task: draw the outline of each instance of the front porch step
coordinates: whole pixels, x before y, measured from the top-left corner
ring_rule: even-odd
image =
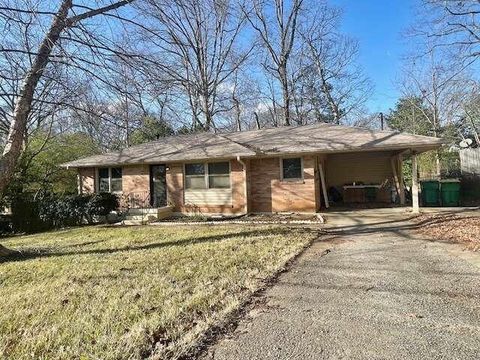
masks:
[[[129,209],[126,214],[124,221],[125,224],[130,224],[137,225],[144,224],[152,222],[166,218],[171,216],[173,208],[169,206],[158,208],[141,208]]]
[[[147,223],[147,222],[139,220],[130,220],[126,219],[122,222],[124,226],[125,225],[130,225],[128,226],[135,225],[143,225]]]
[[[131,208],[133,209],[129,209],[127,214],[130,215],[157,215],[159,210],[158,208]]]
[[[125,220],[130,221],[140,221],[144,219],[144,217],[140,215],[127,215],[125,218]]]
[[[127,215],[124,220],[139,221],[157,220],[158,218],[157,214],[146,214],[144,215]]]

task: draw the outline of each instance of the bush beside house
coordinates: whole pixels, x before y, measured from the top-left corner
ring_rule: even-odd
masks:
[[[23,194],[12,199],[11,205],[12,213],[11,217],[12,229],[15,232],[31,233],[70,226],[76,226],[84,224],[91,224],[99,222],[100,218],[106,216],[113,211],[119,209],[119,200],[116,195],[108,193],[80,195],[59,195],[47,192],[34,196],[31,194]]]

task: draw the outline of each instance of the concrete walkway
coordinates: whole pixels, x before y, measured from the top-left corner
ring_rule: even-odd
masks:
[[[336,223],[325,240],[317,242],[301,256],[291,270],[280,276],[278,282],[265,293],[266,306],[254,308],[234,332],[212,347],[206,356],[212,359],[444,359],[480,359],[480,255],[462,252],[461,246],[428,241],[415,237],[411,229],[412,225],[402,217],[378,218],[367,221],[355,217],[343,224]]]

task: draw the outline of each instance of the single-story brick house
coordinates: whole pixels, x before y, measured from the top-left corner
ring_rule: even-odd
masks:
[[[175,212],[185,213],[198,212],[214,214],[241,214],[259,212],[316,212],[329,205],[328,193],[333,190],[346,202],[358,202],[369,201],[389,203],[396,192],[401,203],[405,203],[401,166],[404,157],[439,148],[442,140],[435,138],[388,131],[378,131],[361,128],[318,123],[312,125],[285,127],[221,134],[206,133],[172,136],[122,150],[89,157],[70,162],[62,166],[79,169],[79,193],[112,192],[120,194],[123,204],[131,208],[172,206]]]

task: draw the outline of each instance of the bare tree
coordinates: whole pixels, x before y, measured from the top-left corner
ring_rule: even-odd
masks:
[[[432,0],[423,0],[421,8],[419,10],[419,18],[410,33],[426,38],[434,47],[451,50],[452,54],[468,63],[476,60],[480,55],[480,29],[479,25],[480,9],[480,3],[476,1],[433,0]]]
[[[133,0],[118,1],[94,8],[83,5],[74,5],[72,0],[63,0],[57,10],[42,10],[30,2],[21,2],[29,6],[25,8],[16,8],[16,2],[7,2],[0,8],[3,27],[7,29],[10,22],[21,22],[22,15],[46,16],[51,18],[50,26],[38,44],[38,49],[33,52],[29,49],[16,48],[2,45],[0,52],[23,53],[30,57],[31,63],[29,68],[23,77],[22,84],[15,99],[13,113],[0,162],[0,194],[5,189],[14,173],[17,162],[21,154],[28,123],[29,117],[38,87],[48,70],[69,61],[74,62],[77,68],[82,67],[79,60],[74,54],[69,55],[65,51],[55,52],[55,50],[67,50],[63,43],[69,41],[84,45],[92,45],[91,49],[100,49],[102,45],[85,42],[85,37],[79,36],[79,30],[87,34],[84,22],[94,17],[107,14],[120,8],[132,2]],[[7,252],[5,248],[0,248],[0,252]],[[83,61],[88,62],[88,58]]]
[[[466,94],[468,93],[468,78],[463,67],[457,62],[452,62],[452,59],[444,57],[439,51],[434,48],[430,48],[431,50],[420,60],[416,57],[407,59],[399,82],[398,87],[404,99],[410,100],[412,109],[420,113],[420,116],[429,123],[429,136],[439,137],[443,136],[442,130],[449,125],[455,125],[454,121],[460,112],[464,103]],[[437,150],[435,159],[436,165],[436,172],[439,176],[441,171],[440,158],[440,154]]]
[[[228,95],[227,101],[225,101],[225,111],[222,115],[225,130],[236,131],[250,130],[256,127],[254,114],[257,107],[263,100],[258,81],[253,75],[253,68],[249,67],[248,65],[238,69],[234,74],[228,85],[224,90]]]
[[[0,146],[4,146],[13,118],[14,111],[21,87],[23,79],[31,66],[36,49],[32,37],[31,30],[35,27],[36,17],[34,13],[22,13],[19,17],[9,21],[8,15],[5,13],[0,15],[0,23],[8,27],[0,44]],[[32,100],[31,109],[28,115],[24,141],[27,142],[30,133],[43,126],[51,127],[51,121],[54,115],[65,110],[65,104],[73,100],[77,91],[76,86],[69,77],[64,64],[60,64],[54,68],[45,69],[44,76],[40,79]]]
[[[157,53],[157,58],[162,58],[163,65],[157,66],[156,73],[159,69],[181,88],[190,107],[194,127],[200,127],[207,131],[215,127],[214,116],[224,110],[219,103],[219,91],[229,80],[238,67],[242,65],[249,53],[249,49],[243,50],[238,47],[237,40],[245,23],[245,18],[238,10],[233,1],[201,0],[167,0],[155,1],[151,0],[144,10],[148,23],[149,30],[145,34],[150,44],[151,49]]]
[[[455,112],[450,111],[449,116],[461,137],[466,129],[475,137],[479,137],[475,126],[475,122],[471,115],[475,113],[475,105],[478,92],[477,81],[474,76],[476,69],[475,63],[480,57],[480,29],[479,25],[480,5],[479,1],[423,0],[418,8],[418,17],[407,34],[411,36],[410,41],[413,39],[420,43],[411,55],[418,63],[423,62],[427,59],[428,63],[432,64],[432,54],[434,54],[436,63],[443,63],[439,71],[432,71],[430,84],[435,83],[440,84],[428,94],[440,93],[440,96],[433,96],[434,100],[442,99],[444,103],[454,104]],[[442,110],[438,116],[442,118]],[[432,114],[436,117],[437,111]]]
[[[300,80],[305,79],[311,83],[309,90],[314,90],[314,94],[309,96],[315,100],[315,94],[322,96],[323,100],[317,98],[315,106],[327,104],[332,117],[332,121],[338,124],[352,112],[359,112],[370,95],[372,90],[372,85],[369,79],[364,75],[362,70],[358,65],[358,42],[341,33],[340,29],[341,11],[337,8],[324,5],[320,7],[310,23],[303,26],[300,31],[302,42],[302,55],[306,57],[304,73]],[[320,110],[316,107],[315,112],[319,114]]]
[[[233,85],[231,93],[232,106],[234,111],[234,119],[236,131],[242,131],[242,125],[241,121],[242,109],[241,101],[239,95],[239,77],[238,72],[236,72],[234,78]]]
[[[463,101],[462,112],[459,117],[459,132],[462,137],[467,136],[472,136],[476,142],[477,146],[480,146],[480,100],[479,89],[480,83],[479,85],[476,81],[471,87],[472,90],[467,94],[465,100]]]
[[[284,125],[291,125],[290,109],[291,103],[291,95],[288,70],[290,57],[297,37],[298,25],[298,18],[301,11],[304,0],[292,0],[289,7],[287,0],[252,0],[252,4],[251,8],[244,7],[244,12],[247,17],[250,24],[259,36],[262,44],[264,48],[269,55],[269,61],[263,64],[268,73],[273,73],[280,83],[281,87],[283,104],[282,105]]]

